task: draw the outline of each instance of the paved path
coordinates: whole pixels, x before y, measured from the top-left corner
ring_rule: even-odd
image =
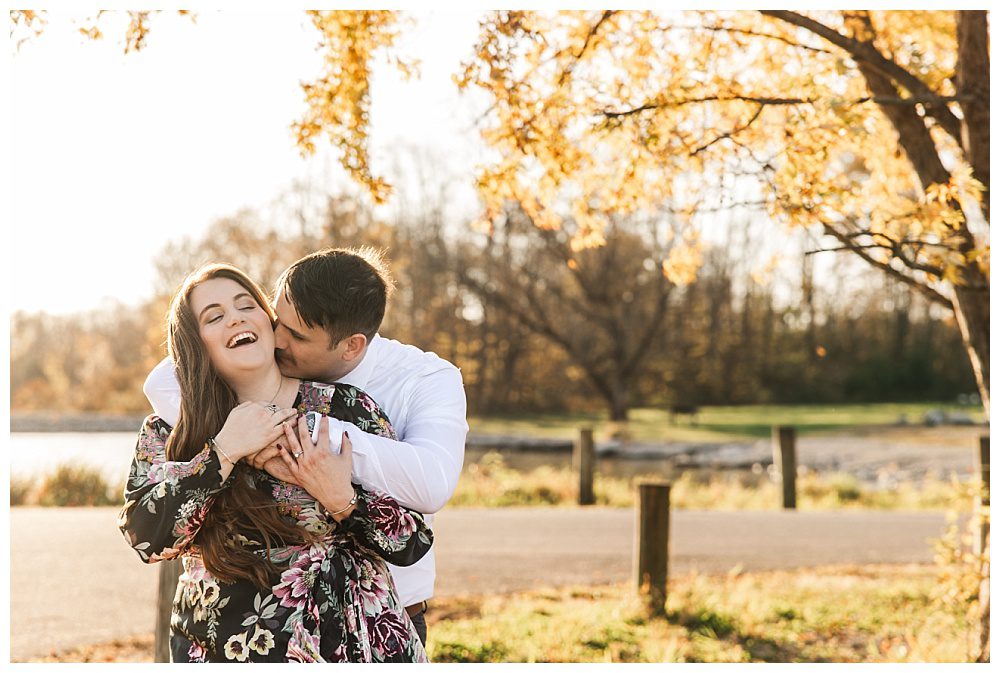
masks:
[[[12,508],[11,513],[11,659],[18,660],[79,646],[152,631],[157,568],[140,563],[115,528],[115,508]],[[445,509],[435,520],[439,596],[509,592],[544,586],[624,582],[629,579],[633,540],[634,511],[610,509],[511,509]],[[740,564],[747,571],[836,564],[889,563],[932,563],[929,539],[941,535],[946,523],[941,513],[815,512],[680,512],[672,514],[671,573],[723,573]]]

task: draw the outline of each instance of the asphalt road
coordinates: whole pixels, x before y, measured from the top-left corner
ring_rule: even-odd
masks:
[[[115,508],[17,508],[10,509],[11,560],[10,571],[11,659],[15,661],[80,646],[153,631],[157,567],[143,565],[117,532]],[[635,512],[603,508],[571,509],[445,509],[436,516],[437,596],[502,593],[547,586],[625,582],[630,578]],[[829,565],[881,563],[932,563],[932,553],[928,540],[941,535],[947,523],[941,513],[826,512],[679,512],[671,514],[670,573],[724,573],[738,566],[747,571]]]

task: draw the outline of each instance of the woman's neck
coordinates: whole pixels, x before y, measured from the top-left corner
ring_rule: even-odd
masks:
[[[228,382],[236,394],[240,403],[249,401],[269,403],[278,399],[280,392],[285,386],[286,379],[282,376],[279,367],[275,364],[262,372],[249,372],[243,377]]]

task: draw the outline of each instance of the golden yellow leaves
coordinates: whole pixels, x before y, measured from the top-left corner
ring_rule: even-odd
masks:
[[[315,152],[315,138],[323,132],[341,153],[341,163],[352,177],[367,188],[376,203],[384,202],[392,189],[385,180],[372,174],[368,146],[371,68],[373,59],[378,53],[387,54],[399,36],[399,22],[395,11],[309,11],[310,19],[320,34],[319,48],[324,57],[324,71],[315,81],[302,83],[307,109],[303,117],[293,124],[297,144],[304,154]],[[413,71],[414,65],[394,56],[392,61],[408,77]]]
[[[44,31],[46,23],[46,13],[33,10],[10,10],[10,17],[11,21],[10,32],[10,36],[15,42],[16,47],[20,48],[23,43],[28,40],[39,35]]]
[[[80,33],[89,39],[96,40],[103,38],[103,33],[97,25],[82,26],[78,29]]]
[[[671,248],[667,259],[662,262],[662,271],[665,277],[672,283],[679,286],[685,286],[693,282],[696,278],[698,270],[702,264],[702,244],[698,231],[688,230],[680,243]]]
[[[123,13],[112,10],[99,10],[96,14],[74,21],[82,24],[77,29],[80,34],[92,40],[102,39],[106,33],[98,25],[108,16],[126,18],[128,22],[124,31],[123,49],[125,53],[137,52],[146,46],[146,40],[150,30],[149,26],[151,15],[159,13],[163,10],[150,10],[146,11],[130,10]],[[38,12],[30,10],[12,10],[11,15],[12,26],[11,31],[12,38],[17,33],[26,33],[28,29],[33,30],[33,35],[27,35],[17,41],[18,48],[28,38],[40,35],[43,31],[46,20],[46,12]],[[189,10],[177,10],[179,16],[188,16],[193,22],[197,16]],[[115,27],[116,32],[121,27]]]

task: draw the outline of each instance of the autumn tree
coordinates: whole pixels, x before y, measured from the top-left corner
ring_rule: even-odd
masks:
[[[492,13],[484,23],[476,55],[465,67],[459,83],[487,91],[493,104],[483,134],[499,158],[480,172],[479,181],[491,219],[512,199],[550,222],[561,203],[594,223],[582,231],[583,240],[600,240],[601,212],[631,212],[694,190],[735,189],[735,175],[756,167],[761,178],[759,190],[775,219],[794,225],[819,228],[836,243],[830,249],[847,250],[955,314],[987,413],[989,409],[989,65],[987,12],[693,12],[671,15],[648,12],[500,12]]]
[[[626,222],[613,219],[605,231],[603,246],[580,248],[574,245],[577,223],[565,222],[556,227],[540,227],[526,212],[516,209],[509,211],[486,236],[483,262],[465,269],[462,281],[487,303],[503,311],[529,331],[563,351],[605,403],[612,421],[625,421],[634,402],[635,381],[644,374],[643,368],[655,340],[661,337],[674,284],[663,271],[666,267],[678,282],[689,281],[694,260],[671,256],[675,227],[662,219]]]
[[[572,242],[577,249],[603,245],[609,219],[671,204],[694,218],[708,195],[737,206],[747,191],[742,176],[757,174],[756,191],[776,221],[823,231],[835,250],[847,251],[955,314],[988,416],[989,410],[989,84],[988,16],[986,11],[760,11],[663,13],[607,10],[595,12],[496,11],[485,16],[477,49],[458,77],[459,86],[484,90],[492,102],[483,123],[483,137],[495,153],[476,178],[485,204],[485,224],[497,224],[513,202],[545,231],[573,221]],[[371,11],[310,11],[324,59],[324,72],[303,84],[306,111],[294,125],[299,146],[308,153],[323,136],[339,149],[344,168],[380,202],[391,187],[370,169],[368,150],[371,65],[377,57],[395,62],[407,74],[414,68],[391,49],[403,26],[399,13]],[[125,51],[142,47],[148,32],[149,12],[130,12]],[[34,11],[11,12],[13,27],[27,33],[40,31],[44,20]]]

